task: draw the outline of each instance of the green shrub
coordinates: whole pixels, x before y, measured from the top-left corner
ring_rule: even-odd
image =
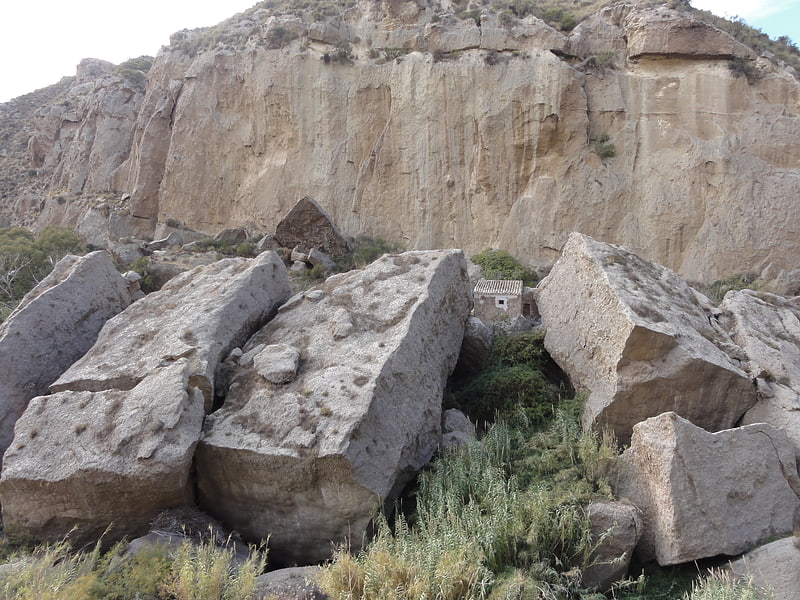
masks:
[[[757,290],[759,287],[757,276],[752,274],[736,274],[726,278],[714,281],[706,286],[697,286],[698,291],[705,295],[716,304],[722,301],[727,292],[734,290],[750,289]]]
[[[365,235],[361,235],[354,238],[349,238],[349,250],[347,254],[336,260],[336,271],[345,271],[357,268],[361,268],[373,262],[384,254],[401,252],[400,248],[395,244],[381,238],[373,238]]]
[[[235,246],[234,251],[237,256],[246,257],[254,257],[257,253],[257,247],[255,243],[245,242]]]
[[[577,598],[581,593],[574,578],[567,575],[568,570],[585,566],[592,548],[584,504],[593,498],[606,497],[607,492],[587,491],[607,489],[607,483],[584,481],[581,468],[581,456],[612,455],[611,447],[605,447],[591,434],[583,434],[571,408],[558,417],[549,433],[531,437],[530,430],[496,423],[482,440],[440,456],[420,477],[416,514],[410,518],[398,514],[393,529],[385,518],[378,519],[376,538],[356,558],[341,549],[324,569],[320,585],[332,600],[434,599],[459,600],[486,598]],[[552,452],[553,447],[560,447],[560,467],[570,474],[569,488],[575,487],[575,479],[585,482],[579,495],[568,493],[562,482],[569,480],[557,470],[538,471],[525,460],[542,452]],[[594,455],[578,450],[582,439],[595,448]]]
[[[273,49],[283,48],[296,38],[297,34],[281,26],[277,26],[271,29],[270,29],[266,36],[267,47]]]
[[[529,286],[535,285],[539,278],[534,271],[523,266],[505,250],[500,250],[488,248],[487,249],[471,257],[472,262],[481,267],[483,277],[487,279],[514,280],[522,280],[524,285]]]
[[[754,62],[750,60],[742,58],[735,58],[728,62],[728,68],[735,77],[745,77],[749,84],[753,84],[762,77],[761,72]]]
[[[384,54],[384,59],[386,62],[390,62],[402,57],[408,53],[407,49],[400,47],[394,48],[386,48],[383,50]]]
[[[602,134],[598,136],[591,138],[590,145],[595,153],[601,158],[610,158],[616,156],[616,150],[615,146],[611,141],[609,134]]]
[[[127,266],[127,270],[133,271],[137,273],[141,276],[140,287],[145,294],[150,293],[157,290],[157,288],[153,271],[150,265],[150,259],[147,257],[140,257]]]
[[[593,55],[589,57],[584,61],[584,65],[587,69],[601,72],[606,70],[615,68],[615,60],[614,53],[610,51],[597,55]]]

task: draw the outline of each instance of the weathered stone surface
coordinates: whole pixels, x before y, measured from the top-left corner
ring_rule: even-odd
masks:
[[[275,238],[283,247],[292,248],[297,246],[314,247],[331,256],[337,257],[347,252],[348,246],[346,241],[339,232],[329,216],[314,199],[304,195],[276,226]]]
[[[252,359],[255,371],[269,382],[276,384],[288,383],[296,377],[300,359],[300,351],[293,346],[286,344],[271,344],[263,347]]]
[[[83,257],[68,255],[57,263],[53,271],[25,297],[15,311],[0,326],[0,405],[0,457],[12,441],[14,424],[34,396],[45,394],[52,383],[93,345],[101,328],[107,320],[126,308],[132,301],[127,282],[117,271],[105,253],[98,250]]]
[[[297,198],[307,194],[316,198],[344,234],[379,236],[412,248],[462,247],[471,253],[494,245],[533,265],[552,265],[570,232],[576,230],[627,246],[695,281],[711,281],[741,271],[792,270],[800,263],[800,212],[795,201],[800,165],[800,85],[789,71],[761,56],[755,64],[765,75],[752,85],[729,70],[726,59],[741,50],[731,36],[697,24],[686,13],[636,4],[618,5],[582,22],[568,37],[532,18],[501,23],[488,14],[479,28],[472,20],[445,16],[452,7],[435,0],[431,4],[359,2],[332,25],[359,57],[351,64],[331,64],[319,59],[336,47],[303,37],[310,24],[283,17],[280,26],[302,36],[287,46],[270,49],[256,33],[241,52],[226,44],[195,53],[181,48],[185,35],[159,54],[149,74],[146,95],[138,105],[132,141],[127,117],[118,131],[119,146],[128,148],[127,158],[103,188],[131,192],[131,218],[146,225],[176,219],[195,229],[210,232],[243,223],[257,231],[272,231]],[[42,118],[31,153],[63,172],[78,173],[87,165],[77,155],[57,161],[82,114],[61,106],[60,97],[52,102],[53,118]],[[236,36],[244,25],[268,35],[277,23],[264,9],[223,26],[220,37]],[[601,159],[586,140],[609,134],[617,156]],[[40,186],[15,200],[19,214],[39,211]],[[602,72],[587,68],[585,58],[614,52],[616,67]],[[411,51],[398,62],[369,58],[370,51],[401,47]],[[90,163],[84,193],[92,181],[101,184],[106,167]],[[485,64],[487,48],[501,51],[502,64]],[[435,61],[435,49],[454,49],[448,60]],[[443,15],[439,24],[430,22],[433,10]]]
[[[234,246],[247,240],[248,234],[244,228],[238,227],[236,228],[227,228],[220,231],[213,238],[215,241],[227,243],[229,245]]]
[[[154,516],[165,508],[191,502],[189,477],[194,449],[200,434],[204,414],[202,392],[191,384],[191,364],[185,357],[161,367],[155,367],[129,390],[113,389],[102,391],[66,391],[34,398],[16,426],[14,441],[5,454],[0,487],[4,530],[37,539],[57,540],[70,533],[79,542],[95,539],[113,522],[112,537],[143,533]]]
[[[313,248],[309,251],[307,259],[309,263],[316,266],[318,265],[327,270],[331,270],[335,268],[336,264],[327,254],[315,248]]]
[[[759,588],[771,591],[775,600],[800,600],[800,584],[797,577],[800,572],[800,537],[794,535],[770,543],[755,549],[730,564],[730,571],[737,576],[751,580],[753,584]]]
[[[323,600],[328,597],[320,590],[315,581],[319,574],[322,567],[314,566],[278,569],[261,575],[256,579],[255,593],[257,598],[280,600]]]
[[[448,409],[443,412],[442,419],[442,440],[440,445],[442,449],[447,450],[456,447],[468,444],[477,439],[475,426],[464,413],[456,409]]]
[[[592,539],[595,546],[589,558],[589,566],[583,570],[581,583],[585,587],[603,592],[608,591],[613,583],[625,577],[635,548],[642,534],[643,526],[640,512],[635,506],[621,502],[596,502],[589,505],[587,513],[591,526]]]
[[[800,457],[800,308],[787,299],[767,293],[745,290],[728,292],[720,306],[723,313],[723,324],[730,332],[733,339],[746,353],[751,363],[751,369],[757,376],[758,402],[744,416],[742,424],[765,422],[785,430],[795,445]]]
[[[263,253],[253,259],[225,259],[200,268],[182,273],[171,280],[158,292],[150,294],[107,323],[100,333],[96,344],[51,386],[51,391],[99,391],[112,388],[130,389],[163,363],[187,356],[191,365],[191,384],[203,391],[206,403],[210,407],[214,389],[214,373],[217,365],[231,349],[239,345],[289,297],[288,282],[284,265],[274,253]]]
[[[538,285],[536,297],[545,332],[545,347],[577,387],[589,390],[583,416],[585,427],[597,423],[609,426],[623,444],[630,439],[631,429],[636,423],[666,411],[673,411],[708,430],[731,428],[756,401],[755,387],[745,370],[746,357],[717,322],[715,307],[670,270],[642,259],[623,247],[603,243],[578,233],[573,233],[550,274]]]
[[[270,559],[274,564],[309,563],[330,557],[331,543],[349,540],[352,548],[357,548],[376,507],[399,492],[411,476],[428,461],[440,442],[441,404],[445,382],[456,362],[471,299],[463,253],[448,250],[387,255],[363,270],[330,277],[315,293],[302,294],[282,307],[277,316],[249,341],[243,349],[278,343],[290,344],[302,352],[302,361],[296,379],[283,385],[268,384],[253,367],[241,367],[233,378],[223,407],[207,417],[196,460],[201,503],[216,517],[251,540],[270,536]]]
[[[619,460],[615,493],[621,498],[627,499],[643,511],[644,530],[637,552],[644,559],[656,558],[661,565],[670,565],[718,555],[736,555],[771,538],[788,534],[800,526],[800,480],[794,448],[785,432],[767,424],[755,424],[710,434],[670,411],[635,425],[631,445]]]

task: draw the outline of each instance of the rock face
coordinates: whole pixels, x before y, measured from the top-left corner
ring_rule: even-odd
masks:
[[[35,398],[17,424],[14,441],[6,453],[0,483],[0,499],[6,531],[41,540],[58,540],[69,534],[79,543],[96,539],[112,523],[111,537],[143,533],[152,517],[165,508],[191,502],[192,494],[189,484],[189,473],[204,414],[202,392],[190,384],[191,364],[185,357],[154,369],[129,390],[113,389],[102,391],[65,391]]]
[[[743,424],[762,422],[769,423],[785,430],[794,443],[800,457],[800,310],[792,301],[770,294],[745,290],[728,292],[720,306],[725,318],[724,324],[729,330],[734,341],[743,348],[751,362],[753,373],[757,374],[758,395],[759,399],[755,406],[744,415]]]
[[[337,230],[330,218],[314,199],[304,195],[295,205],[283,219],[278,223],[275,233],[275,239],[284,247],[293,248],[299,245],[311,248],[317,248],[326,254],[337,257],[345,253],[348,249],[346,241]]]
[[[771,590],[774,598],[782,600],[800,600],[800,587],[797,576],[800,571],[800,538],[795,535],[766,544],[746,554],[740,559],[730,564],[730,569],[733,574],[752,580],[753,585],[766,590]]]
[[[227,525],[253,540],[270,535],[270,560],[275,564],[309,564],[330,556],[332,544],[349,540],[352,549],[357,549],[377,506],[397,495],[412,474],[427,462],[439,444],[442,395],[445,383],[456,362],[472,298],[462,251],[448,250],[385,256],[363,270],[334,276],[315,291],[296,296],[282,307],[277,316],[249,341],[239,362],[247,365],[249,349],[264,345],[251,364],[235,371],[223,408],[207,417],[196,460],[201,504]],[[296,377],[284,384],[272,383],[259,372],[265,367],[259,353],[275,356],[273,345],[279,342],[296,348],[302,357]]]
[[[346,235],[368,234],[416,248],[463,247],[469,252],[499,246],[533,264],[552,264],[570,232],[576,230],[633,248],[638,254],[672,268],[689,279],[710,281],[735,272],[795,268],[800,258],[800,214],[794,201],[800,169],[800,85],[789,72],[744,48],[731,37],[681,11],[631,4],[605,8],[565,35],[533,17],[509,20],[484,12],[479,23],[449,15],[449,4],[361,1],[335,18],[316,21],[311,9],[277,16],[256,8],[221,26],[220,31],[182,32],[159,55],[150,71],[144,96],[107,76],[97,89],[80,88],[87,106],[110,106],[98,112],[85,111],[77,97],[64,109],[55,101],[38,120],[33,155],[42,166],[38,180],[65,182],[84,191],[114,189],[133,195],[120,214],[129,211],[134,221],[177,219],[208,234],[233,225],[270,233],[299,197],[313,195]],[[732,56],[748,61],[764,75],[752,84],[728,68]],[[587,141],[609,134],[617,155],[602,159]],[[51,222],[73,217],[47,199],[44,218]],[[352,47],[353,62],[327,61],[345,43]],[[75,133],[98,124],[91,150]],[[589,60],[609,52],[613,67],[593,69]],[[398,60],[384,60],[384,52],[397,47],[409,51]],[[36,207],[44,195],[33,191],[22,205]],[[297,39],[276,42],[277,28]],[[101,145],[115,158],[97,162]]]
[[[67,255],[57,264],[52,272],[24,298],[18,307],[0,327],[0,403],[0,457],[12,442],[15,423],[33,397],[47,393],[49,387],[64,371],[93,345],[101,328],[105,322],[128,306],[132,300],[127,281],[118,273],[105,253],[97,251],[82,257]]]
[[[621,443],[627,443],[634,424],[666,411],[672,411],[709,430],[730,428],[756,402],[755,387],[746,371],[746,357],[717,322],[714,306],[668,269],[641,259],[623,247],[603,243],[573,232],[553,270],[537,287],[537,301],[546,333],[545,347],[577,387],[590,390],[583,416],[585,426],[597,423],[612,428]]]
[[[739,554],[772,537],[789,534],[800,525],[800,479],[794,449],[785,432],[767,424],[757,424],[710,434],[671,412],[644,421],[635,427],[631,444],[619,461],[615,494],[627,499],[643,511],[644,530],[637,551],[643,559],[656,558],[661,565],[677,564],[711,556]]]
[[[587,510],[593,540],[596,545],[589,558],[589,565],[582,573],[581,583],[585,588],[596,589],[602,592],[608,591],[613,583],[625,577],[635,548],[642,534],[643,526],[639,510],[634,506],[620,502],[598,502],[590,504]]]
[[[289,296],[288,282],[284,265],[274,252],[266,252],[253,259],[226,259],[180,274],[169,281],[160,291],[149,295],[106,324],[93,348],[51,386],[51,391],[98,391],[115,388],[130,389],[163,363],[187,357],[191,364],[191,385],[202,390],[207,408],[211,407],[214,390],[214,375],[217,365],[232,348],[242,344]]]

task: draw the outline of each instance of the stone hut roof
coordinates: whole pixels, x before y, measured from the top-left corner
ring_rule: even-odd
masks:
[[[480,279],[477,283],[474,289],[474,293],[478,294],[495,295],[522,295],[523,289],[523,280],[494,280]]]

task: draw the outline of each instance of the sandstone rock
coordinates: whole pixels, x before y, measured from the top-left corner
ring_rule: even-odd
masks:
[[[34,396],[47,393],[48,387],[75,361],[91,348],[105,322],[128,306],[132,300],[126,280],[118,273],[104,252],[98,251],[82,257],[68,255],[58,262],[52,272],[24,298],[18,307],[0,326],[0,372],[4,374],[0,379],[0,457],[12,441],[14,424]]]
[[[108,250],[115,259],[122,265],[129,265],[140,258],[144,255],[139,244],[135,243],[113,243],[109,245]]]
[[[630,501],[643,512],[644,528],[637,552],[644,559],[656,558],[660,565],[670,565],[723,554],[736,555],[775,536],[785,535],[797,528],[800,514],[800,481],[794,449],[785,432],[767,424],[757,424],[710,434],[670,411],[635,425],[630,448],[624,452],[619,462],[615,494]]]
[[[336,263],[325,253],[313,247],[309,252],[307,258],[308,262],[315,266],[319,265],[326,270],[330,271],[336,267]]]
[[[447,450],[456,447],[465,445],[477,439],[475,426],[464,413],[456,409],[448,409],[443,412],[442,419],[442,440],[440,445],[442,449]]]
[[[317,202],[308,196],[303,196],[278,224],[276,229],[275,238],[282,246],[292,248],[299,245],[303,245],[307,247],[316,247],[330,256],[337,257],[347,252],[348,248],[347,242],[338,231],[328,215]]]
[[[620,502],[596,502],[589,505],[587,513],[591,526],[592,539],[595,546],[589,558],[589,566],[583,571],[581,580],[582,586],[603,592],[608,591],[613,583],[625,577],[634,550],[642,534],[643,526],[640,512],[635,506]]]
[[[284,266],[275,253],[263,253],[254,259],[227,259],[178,275],[162,288],[130,306],[128,310],[106,324],[92,349],[59,378],[51,387],[51,391],[99,391],[109,389],[130,389],[163,363],[187,356],[191,365],[191,384],[202,390],[207,407],[211,406],[214,390],[214,375],[217,365],[230,350],[239,345],[289,297],[288,283]]]
[[[275,238],[274,236],[269,234],[264,236],[258,241],[257,246],[258,251],[261,252],[272,250],[276,250],[281,247],[279,242]]]
[[[248,237],[248,232],[243,228],[239,227],[237,228],[228,228],[220,231],[213,237],[214,241],[226,243],[227,245],[234,246],[240,244],[246,241]]]
[[[328,597],[320,590],[315,581],[322,567],[314,566],[278,569],[261,575],[256,579],[255,593],[257,598],[268,598],[276,600],[323,600]]]
[[[301,351],[302,361],[295,380],[281,385],[271,384],[258,374],[255,365],[238,369],[222,408],[207,417],[196,460],[201,503],[221,521],[253,541],[269,536],[271,564],[307,564],[329,557],[333,543],[348,541],[357,550],[377,506],[397,495],[413,473],[427,463],[440,441],[441,402],[445,383],[456,362],[471,299],[462,252],[449,250],[386,255],[362,271],[352,271],[326,280],[316,300],[300,295],[282,307],[277,316],[249,341],[243,349],[278,343],[289,344]],[[336,335],[347,321],[350,325],[348,336]]]
[[[153,251],[160,250],[174,246],[182,246],[184,243],[183,236],[175,230],[167,236],[161,239],[145,244],[144,248],[149,251]]]
[[[5,531],[41,540],[58,540],[69,534],[79,543],[96,539],[112,523],[111,538],[144,533],[152,517],[165,508],[191,502],[190,469],[204,414],[202,392],[191,384],[192,369],[189,359],[180,358],[162,367],[155,367],[128,389],[107,389],[103,391],[66,391],[34,398],[16,426],[14,441],[5,454],[0,490]]]
[[[715,307],[670,270],[642,259],[623,247],[603,243],[574,232],[553,269],[537,288],[537,301],[545,332],[545,347],[577,387],[590,390],[583,416],[584,425],[600,424],[611,428],[623,444],[630,440],[631,428],[638,422],[666,411],[674,411],[698,425],[710,430],[728,429],[756,402],[755,387],[745,370],[746,357],[717,322]]]
[[[300,351],[293,346],[286,344],[271,344],[263,347],[252,359],[255,371],[270,383],[279,384],[288,383],[295,379],[300,361]]]
[[[309,250],[304,246],[300,245],[294,247],[291,252],[290,259],[293,262],[307,262],[308,260]]]
[[[785,430],[795,445],[800,457],[800,309],[787,299],[767,293],[745,290],[728,292],[720,305],[723,315],[723,324],[730,332],[733,339],[746,353],[751,363],[751,369],[758,377],[758,402],[743,417],[742,424],[765,422]]]
[[[730,571],[735,575],[750,580],[756,587],[771,591],[775,599],[786,600],[800,600],[800,586],[796,575],[800,572],[800,539],[796,534],[767,544],[749,552],[739,559],[730,564]]]

